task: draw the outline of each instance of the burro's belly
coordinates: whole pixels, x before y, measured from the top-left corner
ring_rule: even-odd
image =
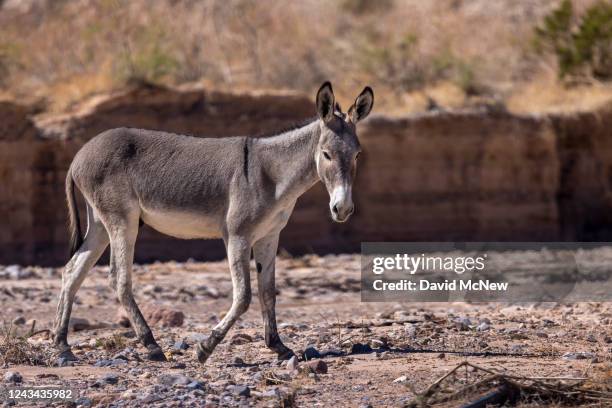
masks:
[[[160,232],[170,236],[185,239],[209,239],[222,237],[221,226],[221,220],[214,216],[192,212],[173,209],[156,209],[142,208],[141,219],[148,225]]]

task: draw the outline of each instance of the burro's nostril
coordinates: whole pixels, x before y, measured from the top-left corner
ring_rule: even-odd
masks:
[[[338,210],[337,205],[333,205],[332,210],[335,215],[338,215]]]
[[[354,211],[354,206],[355,205],[351,206],[350,211],[349,209],[348,215],[352,215]]]

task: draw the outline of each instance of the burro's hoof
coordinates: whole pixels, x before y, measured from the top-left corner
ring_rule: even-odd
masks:
[[[63,348],[59,350],[58,349],[57,356],[58,360],[63,359],[61,360],[68,361],[72,361],[74,362],[79,361],[78,359],[73,353],[70,348]]]
[[[283,348],[285,349],[277,351],[277,356],[278,360],[288,360],[294,356],[296,355],[293,350],[290,349],[286,347]]]
[[[167,359],[161,348],[159,346],[155,347],[152,347],[148,349],[147,359],[151,361],[156,361],[163,362],[167,361]]]
[[[205,363],[212,353],[201,343],[197,343],[195,349],[196,356],[199,362],[201,363]]]

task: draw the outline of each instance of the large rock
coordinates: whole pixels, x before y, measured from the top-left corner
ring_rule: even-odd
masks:
[[[179,327],[183,325],[184,319],[184,313],[180,310],[154,305],[146,305],[143,310],[146,319],[149,324],[158,325],[162,327]]]
[[[144,304],[140,308],[148,324],[153,325],[157,325],[163,327],[179,327],[183,325],[185,317],[183,312],[179,310],[154,304]],[[116,319],[117,323],[123,327],[130,327],[131,323],[124,309],[121,307],[117,310]]]

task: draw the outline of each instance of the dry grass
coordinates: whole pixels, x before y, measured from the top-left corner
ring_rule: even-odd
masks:
[[[568,87],[550,77],[542,76],[529,83],[523,84],[516,88],[512,94],[507,98],[506,103],[509,110],[518,113],[546,113],[572,111],[589,111],[612,101],[612,84],[597,83]]]
[[[124,337],[119,334],[114,334],[110,337],[96,339],[96,347],[102,348],[107,351],[111,352],[121,350],[126,347],[126,342]]]
[[[52,359],[52,357],[48,350],[42,345],[32,343],[28,340],[33,334],[33,327],[27,334],[19,335],[15,327],[4,323],[1,331],[0,329],[0,365],[5,367],[11,365],[36,365],[49,366]]]
[[[426,109],[430,98],[447,108],[466,105],[475,98],[513,99],[523,89],[534,105],[555,103],[555,98],[547,99],[530,85],[544,77],[550,82],[555,75],[530,46],[534,26],[557,4],[558,0],[532,0],[517,2],[498,0],[388,0],[377,2],[354,0],[287,2],[283,0],[260,2],[248,0],[173,1],[85,0],[66,2],[36,1],[30,9],[6,8],[0,12],[0,93],[24,100],[46,100],[48,111],[64,111],[85,97],[121,87],[131,81],[149,81],[173,85],[196,81],[221,89],[287,88],[310,92],[325,79],[331,79],[343,100],[352,100],[357,89],[368,83],[377,89],[377,107],[393,113]],[[574,0],[579,9],[595,0]]]

